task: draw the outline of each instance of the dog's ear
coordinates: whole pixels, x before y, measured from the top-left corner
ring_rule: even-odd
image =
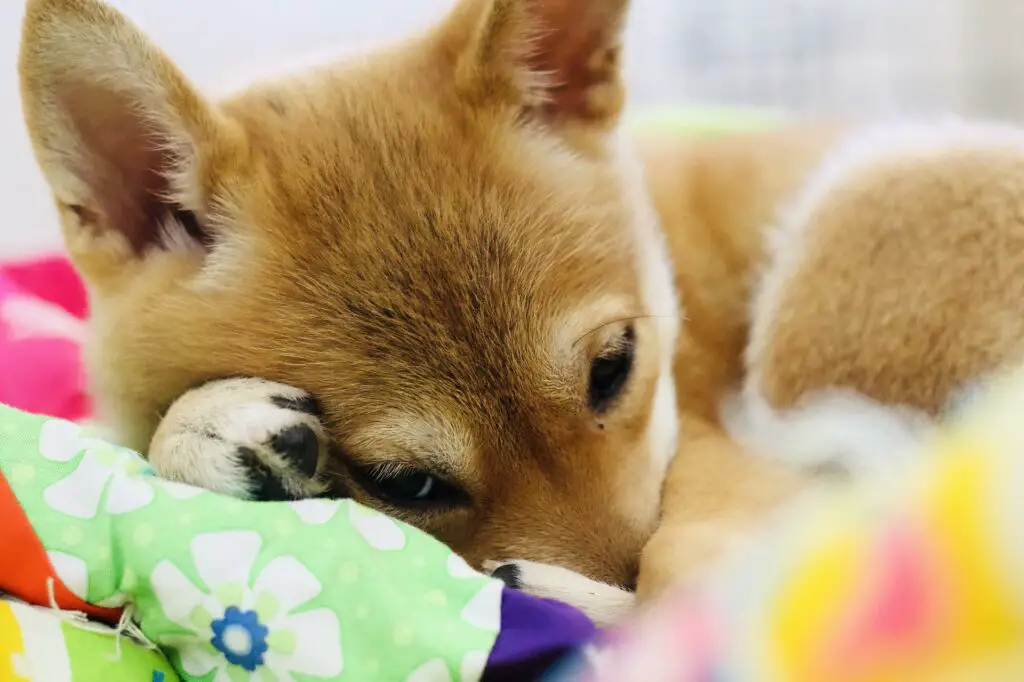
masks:
[[[456,50],[456,80],[462,94],[477,103],[503,103],[521,107],[526,114],[551,125],[583,126],[604,131],[615,124],[623,105],[624,93],[621,77],[621,39],[629,4],[628,0],[462,0],[449,19],[449,34]]]
[[[169,61],[139,30],[115,10],[97,0],[28,0],[23,28],[19,68],[24,113],[35,153],[62,213],[69,243],[98,236],[107,246],[115,242],[125,258],[132,258],[155,248],[171,249],[209,246],[212,236],[202,227],[212,169],[235,133]]]

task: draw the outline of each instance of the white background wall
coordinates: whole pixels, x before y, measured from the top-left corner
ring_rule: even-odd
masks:
[[[1017,37],[1024,20],[1023,0],[634,0],[625,55],[631,107],[680,103],[787,108],[868,116],[939,111],[1024,118],[1024,43]],[[438,16],[455,0],[109,0],[139,23],[203,89],[215,91],[317,55],[358,50],[413,30]],[[0,253],[0,259],[59,245],[51,202],[31,156],[21,119],[15,65],[23,0],[0,0]]]
[[[443,14],[450,0],[112,0],[164,48],[199,86],[214,92],[285,64],[321,54],[359,49],[406,33]],[[59,245],[54,213],[47,190],[35,166],[22,124],[15,65],[24,0],[0,0],[0,208],[0,258],[22,255]],[[649,102],[671,99],[668,81],[658,78],[659,65],[666,63],[665,52],[672,39],[674,0],[634,0],[634,19],[630,31],[639,38],[629,40],[627,63],[635,83],[635,100]]]

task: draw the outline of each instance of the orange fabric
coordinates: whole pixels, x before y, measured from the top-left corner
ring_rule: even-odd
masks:
[[[4,476],[0,472],[0,593],[5,593],[32,604],[40,606],[51,606],[47,585],[49,578],[53,579],[53,597],[59,609],[81,611],[92,617],[116,624],[122,612],[118,609],[100,608],[85,602],[71,592],[60,580],[49,561],[45,550],[35,533],[30,522]]]

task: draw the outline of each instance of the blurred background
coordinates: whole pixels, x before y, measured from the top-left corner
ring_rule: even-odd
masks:
[[[891,116],[950,113],[1016,119],[1024,113],[1024,0],[635,0],[627,42],[626,61],[631,90],[630,108],[636,111],[673,105],[760,108],[865,116]],[[200,86],[212,91],[327,53],[360,49],[420,27],[443,12],[452,0],[245,0],[112,0],[168,51]],[[0,230],[0,258],[18,257],[59,245],[51,202],[32,160],[21,119],[14,65],[23,0],[5,0],[0,5],[0,194],[5,215]]]

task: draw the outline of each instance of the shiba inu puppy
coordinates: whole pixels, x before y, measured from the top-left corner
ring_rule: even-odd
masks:
[[[125,444],[146,451],[162,475],[231,494],[274,500],[321,494],[350,496],[431,532],[471,561],[534,593],[565,599],[606,623],[630,608],[639,571],[639,598],[650,598],[705,565],[808,480],[797,465],[858,467],[912,436],[960,385],[1012,358],[1021,335],[1024,147],[1016,130],[959,124],[896,128],[880,133],[803,125],[705,140],[658,135],[627,138],[617,127],[624,97],[618,61],[627,0],[461,0],[436,27],[367,56],[256,84],[223,100],[209,100],[130,22],[99,0],[28,0],[20,65],[25,116],[40,165],[54,193],[70,253],[87,282],[93,306],[90,373],[102,416]]]
[[[25,115],[38,160],[56,198],[69,251],[87,283],[92,303],[91,376],[102,418],[125,444],[146,451],[161,474],[228,493],[271,499],[318,494],[344,495],[386,511],[436,535],[479,567],[486,560],[521,557],[565,567],[612,585],[634,584],[639,553],[657,523],[660,484],[676,446],[677,414],[673,368],[680,318],[667,250],[638,166],[614,129],[623,101],[618,52],[626,0],[470,0],[459,3],[437,26],[375,54],[259,84],[218,102],[206,99],[131,22],[99,0],[29,0],[20,63]]]

